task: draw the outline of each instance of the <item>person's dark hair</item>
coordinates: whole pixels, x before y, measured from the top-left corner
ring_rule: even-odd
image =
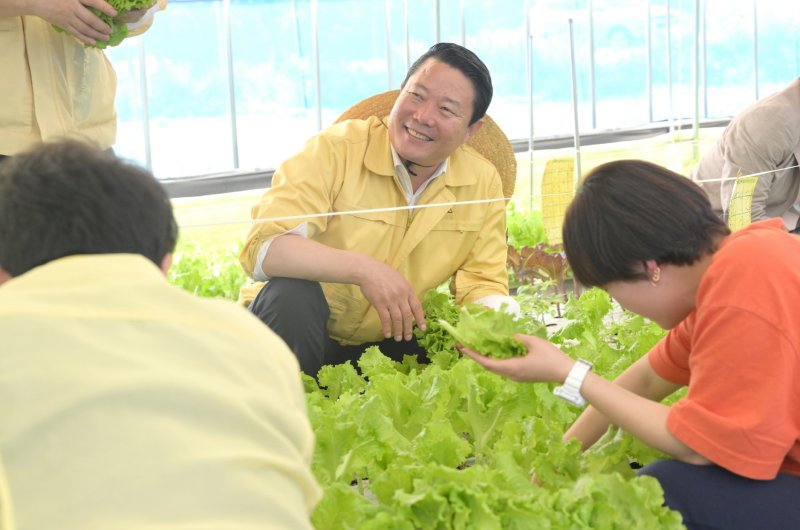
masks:
[[[655,164],[639,160],[622,160],[604,164],[592,170],[583,181],[567,211],[562,230],[565,253],[575,279],[585,286],[601,286],[611,282],[648,279],[642,267],[649,259],[661,264],[690,265],[704,255],[715,251],[721,237],[730,233],[728,227],[714,212],[704,191],[688,178]]]
[[[69,140],[45,145],[7,159],[0,166],[0,266],[12,276],[18,276],[38,266],[63,257],[80,254],[133,253],[143,255],[159,266],[165,255],[174,250],[178,230],[169,198],[160,183],[146,170],[125,162],[113,155],[79,142]]]
[[[415,61],[409,69],[403,82],[404,86],[409,79],[419,68],[423,63],[432,58],[437,60],[461,71],[472,83],[475,93],[472,116],[469,123],[471,125],[484,117],[493,97],[493,88],[490,74],[488,69],[475,53],[464,47],[454,43],[437,43]]]

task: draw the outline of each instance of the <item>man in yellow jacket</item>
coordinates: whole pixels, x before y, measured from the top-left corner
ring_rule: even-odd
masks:
[[[0,163],[0,479],[0,529],[62,530],[159,529],[312,530],[310,514],[322,494],[309,468],[315,441],[306,410],[298,363],[283,341],[239,305],[222,300],[202,299],[168,284],[166,277],[177,235],[177,227],[166,191],[148,172],[75,140],[46,144]]]
[[[493,165],[465,143],[479,130],[493,93],[489,71],[474,53],[456,44],[440,43],[421,56],[411,67],[389,115],[339,122],[308,141],[303,150],[283,163],[273,177],[272,186],[253,210],[254,223],[240,258],[245,271],[257,281],[270,280],[249,305],[251,311],[280,335],[295,353],[304,372],[315,377],[321,366],[357,359],[366,347],[375,343],[389,356],[400,360],[404,354],[422,354],[412,334],[414,324],[425,330],[426,322],[419,298],[451,277],[457,303],[478,302],[496,307],[516,305],[508,295],[506,268],[505,207],[501,178]]]
[[[115,109],[116,77],[113,67],[102,50],[92,46],[108,39],[112,29],[88,8],[94,8],[107,15],[127,23],[130,36],[141,34],[151,25],[153,12],[166,7],[167,0],[153,0],[153,8],[118,13],[112,6],[103,0],[0,0],[0,104],[0,158],[12,155],[45,142],[61,138],[73,138],[88,141],[103,149],[110,148],[115,142],[117,117]],[[59,33],[53,25],[65,30]]]

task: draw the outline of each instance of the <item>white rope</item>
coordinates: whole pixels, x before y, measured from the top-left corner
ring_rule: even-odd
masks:
[[[725,177],[714,179],[698,179],[693,181],[697,183],[716,182],[724,182],[756,176],[767,175],[765,174],[775,173],[787,170],[792,169],[800,168],[800,165],[788,166],[790,167],[781,168],[755,173],[733,177]]]
[[[447,207],[475,204],[482,204],[510,200],[503,198],[495,198],[493,199],[486,199],[440,203],[420,204],[380,208],[330,212],[323,212],[286,216],[234,221],[226,221],[185,225],[181,225],[180,229],[204,228],[218,226],[253,224],[292,220],[307,220],[316,218],[373,213],[390,212],[424,208]],[[699,179],[693,181],[699,183],[735,181],[737,179],[763,175],[791,169],[800,168],[800,164],[788,167],[735,177],[727,177],[715,179]],[[570,192],[560,194],[542,194],[537,197],[569,196]],[[511,198],[512,201],[527,201],[527,198]]]
[[[492,199],[486,199],[440,203],[419,204],[381,208],[315,213],[276,217],[262,218],[250,220],[218,222],[214,223],[187,225],[181,226],[181,228],[196,228],[214,226],[240,224],[251,224],[291,220],[305,220],[324,217],[330,217],[344,215],[351,215],[369,213],[377,213],[436,207],[449,207],[462,205],[492,203],[493,202],[506,201],[506,198],[494,198]]]

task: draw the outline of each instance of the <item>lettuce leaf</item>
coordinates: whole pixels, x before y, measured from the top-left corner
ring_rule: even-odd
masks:
[[[512,335],[526,332],[523,323],[504,311],[498,311],[476,304],[472,304],[461,307],[459,322],[455,326],[444,320],[439,321],[440,326],[446,330],[454,337],[456,341],[472,350],[491,358],[504,359],[519,356],[524,356],[527,352],[526,347]]]

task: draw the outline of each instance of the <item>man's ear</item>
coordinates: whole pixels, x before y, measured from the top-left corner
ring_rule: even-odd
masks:
[[[172,253],[166,253],[162,259],[160,264],[160,268],[164,275],[167,276],[169,270],[172,264]]]
[[[0,268],[0,285],[1,285],[5,282],[11,279],[12,277],[1,265]]]
[[[468,126],[467,132],[464,141],[465,142],[467,141],[479,131],[483,124],[485,120],[481,119]]]

